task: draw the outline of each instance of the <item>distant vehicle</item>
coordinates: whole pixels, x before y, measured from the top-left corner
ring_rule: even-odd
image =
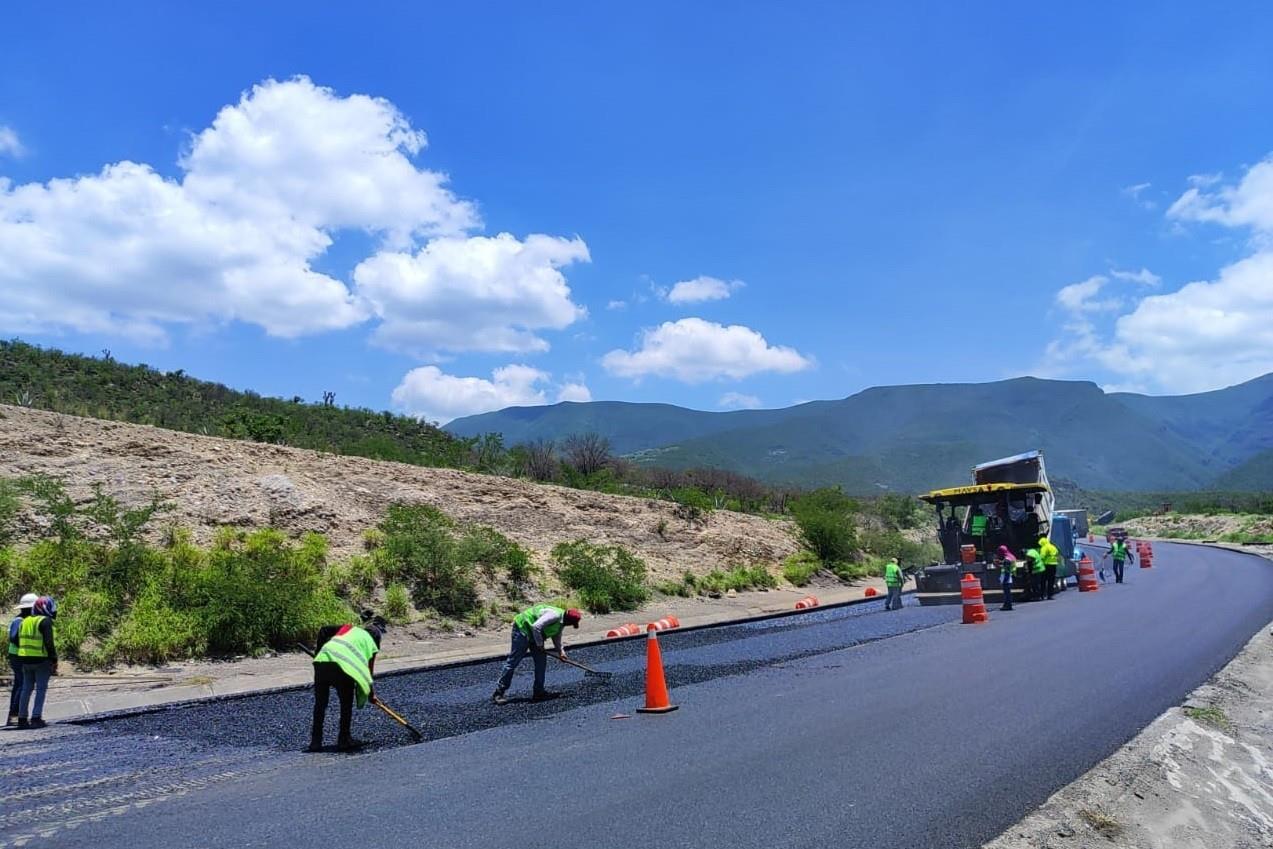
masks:
[[[1068,517],[1074,529],[1074,533],[1077,538],[1086,537],[1090,532],[1089,518],[1087,509],[1069,509],[1056,511],[1056,515]]]
[[[918,498],[935,507],[938,539],[942,546],[943,562],[924,567],[916,574],[917,596],[922,605],[952,604],[961,602],[960,580],[966,572],[979,577],[987,603],[1003,600],[999,572],[991,562],[1000,545],[1005,545],[1021,560],[1027,549],[1036,547],[1039,537],[1048,535],[1063,555],[1058,566],[1058,589],[1064,589],[1067,579],[1075,574],[1073,525],[1068,517],[1054,517],[1054,496],[1049,486],[1042,451],[1033,451],[977,465],[972,471],[974,485],[934,490]],[[1018,581],[1013,596],[1025,594],[1025,581]]]

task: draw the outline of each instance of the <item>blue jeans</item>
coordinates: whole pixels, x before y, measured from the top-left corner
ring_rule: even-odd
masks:
[[[23,681],[23,674],[24,664],[18,662],[14,656],[9,655],[9,663],[12,671],[13,681],[8,714],[9,717],[17,717]]]
[[[19,702],[19,718],[38,718],[42,717],[42,712],[52,667],[48,659],[37,663],[24,663],[22,687]],[[29,715],[27,709],[33,693],[35,698],[32,712]]]
[[[886,610],[892,610],[901,609],[902,605],[902,586],[887,586]]]
[[[538,693],[544,690],[544,683],[547,655],[545,651],[531,651],[532,641],[520,628],[514,625],[512,630],[511,645],[510,653],[504,665],[503,670],[497,685],[497,690],[502,693],[508,689],[516,669],[527,653],[531,653],[535,669],[534,692]]]

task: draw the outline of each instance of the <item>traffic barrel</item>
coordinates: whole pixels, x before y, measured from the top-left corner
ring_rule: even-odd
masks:
[[[1099,591],[1099,586],[1094,565],[1087,553],[1085,551],[1080,560],[1078,566],[1078,581],[1080,592]]]
[[[676,628],[680,626],[679,620],[674,616],[668,616],[651,623],[648,623],[647,628],[653,628],[656,630],[666,630]]]
[[[816,608],[820,603],[816,597],[812,596],[806,596],[796,602],[795,609],[800,610]]]
[[[657,636],[657,629],[652,622],[647,628],[647,647],[646,694],[645,706],[637,709],[640,713],[666,713],[676,710],[678,706],[671,704],[665,678]]]
[[[606,632],[606,639],[634,636],[640,633],[640,627],[635,623],[628,623],[615,628],[611,629]]]
[[[961,593],[963,608],[963,624],[974,624],[988,621],[988,613],[984,601],[983,591],[980,580],[971,573],[966,573],[961,580]]]
[[[878,591],[873,587],[867,587],[864,591],[864,597],[874,597],[878,595]]]

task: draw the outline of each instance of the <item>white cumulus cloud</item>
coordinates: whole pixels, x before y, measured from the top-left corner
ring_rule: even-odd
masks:
[[[761,372],[789,373],[809,368],[813,362],[792,348],[770,345],[759,332],[742,325],[725,326],[698,318],[684,318],[644,331],[637,351],[612,350],[603,357],[602,364],[610,373],[636,379],[651,375],[669,377],[688,383],[696,383],[723,378],[740,379]]]
[[[726,299],[735,291],[745,285],[741,280],[726,281],[708,276],[700,276],[693,279],[677,282],[668,290],[660,292],[667,301],[674,304],[685,304]]]
[[[1150,391],[1199,392],[1245,381],[1273,371],[1273,156],[1253,165],[1236,184],[1227,184],[1213,174],[1190,177],[1190,186],[1171,206],[1166,216],[1179,222],[1199,222],[1247,230],[1251,237],[1249,255],[1220,269],[1213,279],[1190,282],[1175,291],[1138,297],[1118,315],[1105,322],[1083,314],[1097,292],[1079,292],[1071,285],[1058,294],[1058,301],[1072,310],[1075,318],[1067,324],[1067,336],[1049,344],[1050,361],[1071,372],[1094,364],[1116,375],[1122,384]],[[1138,272],[1111,272],[1111,276],[1144,287],[1158,287],[1162,281],[1143,268]]]
[[[762,406],[762,402],[757,396],[735,392],[727,392],[719,399],[718,406],[723,409],[757,409]]]
[[[584,241],[531,234],[523,242],[506,233],[493,237],[444,237],[435,239],[415,253],[383,252],[360,263],[353,272],[357,292],[382,320],[374,336],[382,345],[428,357],[438,350],[521,352],[544,351],[550,346],[535,330],[565,328],[586,313],[572,301],[570,287],[559,269],[590,258]]]
[[[378,317],[377,340],[400,349],[431,354],[443,350],[530,351],[547,347],[535,330],[563,328],[582,314],[558,269],[588,256],[584,242],[533,235],[521,241],[505,233],[489,238],[469,235],[482,223],[474,205],[449,191],[445,175],[416,165],[427,139],[390,101],[359,94],[343,96],[302,77],[260,83],[220,110],[208,127],[194,135],[178,161],[180,177],[166,179],[148,164],[125,161],[108,165],[96,174],[20,185],[0,180],[0,330],[23,332],[70,330],[122,335],[162,343],[172,326],[248,322],[285,337],[347,327]],[[314,268],[344,231],[372,235],[370,254],[357,266],[357,292],[344,281]]]
[[[555,385],[551,373],[523,364],[512,364],[493,370],[491,379],[447,374],[435,366],[422,366],[409,371],[392,393],[392,400],[395,407],[410,415],[443,424],[460,417],[516,406],[537,406],[549,403],[547,394],[555,389],[557,401],[591,401],[591,395],[586,385],[578,380]]]

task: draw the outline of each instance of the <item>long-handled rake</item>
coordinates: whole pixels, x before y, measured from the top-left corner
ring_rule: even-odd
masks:
[[[586,677],[594,677],[600,682],[608,682],[612,677],[613,673],[597,670],[591,667],[567,657],[556,654],[554,655],[557,659],[567,664],[583,670]]]

